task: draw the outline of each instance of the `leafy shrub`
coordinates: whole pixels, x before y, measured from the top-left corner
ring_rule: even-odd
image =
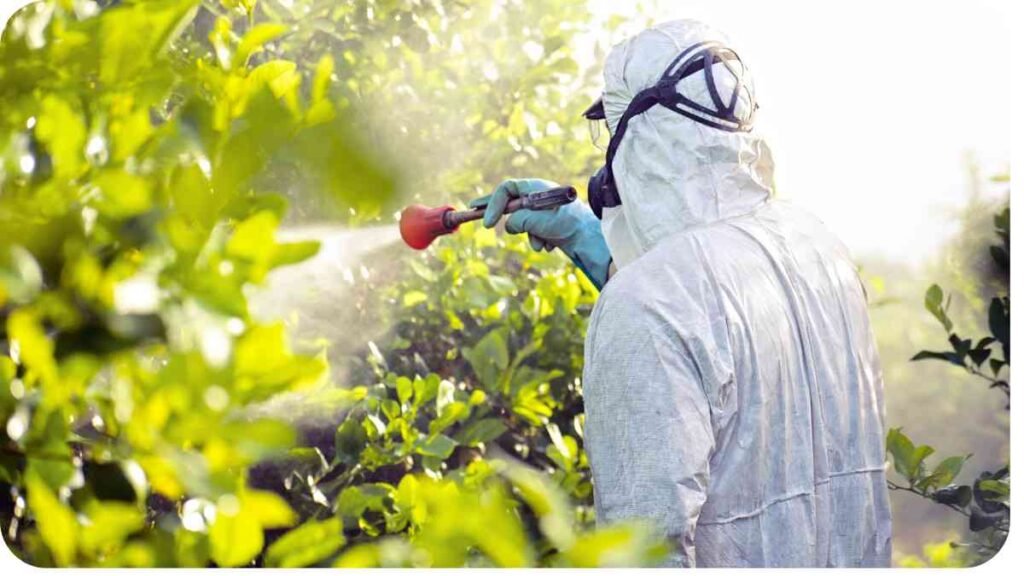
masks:
[[[907,484],[889,483],[889,489],[912,492],[947,507],[968,518],[969,528],[977,537],[964,545],[970,556],[961,560],[979,564],[994,555],[1003,545],[1009,529],[1009,509],[1010,471],[1008,463],[994,471],[983,471],[973,482],[966,484],[954,483],[969,455],[948,457],[930,469],[926,460],[936,450],[928,445],[916,445],[898,427],[888,431],[887,448],[896,472]],[[913,361],[938,360],[960,368],[988,384],[989,388],[1003,392],[1009,402],[1010,318],[1009,296],[1001,293],[991,299],[988,309],[988,335],[976,339],[959,337],[949,313],[951,295],[946,295],[938,285],[932,285],[926,293],[924,306],[946,330],[950,349],[943,351],[921,351],[913,357]],[[991,247],[990,253],[995,265],[1007,276],[1009,271],[1009,207],[996,214],[993,220],[999,243]],[[932,547],[931,552],[946,550]]]
[[[386,67],[370,53],[376,72],[358,74],[352,45],[345,47],[341,63],[320,54],[294,58],[287,45],[302,35],[275,22],[270,3],[157,0],[113,3],[58,1],[33,3],[12,19],[0,44],[0,318],[0,447],[1,517],[5,538],[19,557],[36,565],[159,566],[326,565],[632,565],[655,561],[663,549],[644,528],[614,527],[593,531],[557,486],[585,503],[589,489],[578,439],[578,353],[559,355],[582,338],[582,319],[575,313],[595,296],[575,274],[513,241],[499,254],[495,236],[461,237],[463,255],[438,251],[445,268],[416,267],[416,273],[440,274],[427,299],[403,287],[400,339],[362,373],[372,385],[327,391],[322,399],[351,409],[336,431],[333,455],[300,444],[293,429],[279,419],[247,417],[249,408],[282,392],[314,387],[326,377],[324,356],[293,352],[282,323],[259,323],[250,314],[244,288],[262,283],[270,271],[314,255],[316,242],[278,242],[274,235],[290,200],[302,204],[352,207],[356,220],[372,218],[388,205],[395,177],[360,137],[354,97]],[[432,342],[411,317],[442,301],[466,330],[462,338]],[[372,10],[355,2],[309,5],[356,31]],[[531,274],[528,297],[495,266],[531,266],[542,261],[547,268]],[[393,18],[423,28],[415,13],[381,6],[373,30],[387,31]],[[258,462],[278,472],[264,487],[251,473]],[[488,264],[457,261],[477,249],[494,251]],[[437,296],[448,286],[471,301],[461,306]],[[436,307],[422,318],[440,328]],[[486,126],[493,139],[515,134]],[[544,50],[567,52],[553,43]]]

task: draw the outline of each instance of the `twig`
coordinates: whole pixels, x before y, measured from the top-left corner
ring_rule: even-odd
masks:
[[[888,489],[899,491],[906,491],[920,496],[947,507],[955,511],[965,517],[970,518],[972,515],[961,508],[945,502],[940,502],[929,495],[910,486],[900,486],[892,482],[887,480]],[[1008,527],[1004,528],[998,525],[994,525],[991,527],[995,530],[1005,534],[1008,533]]]
[[[938,501],[923,492],[908,486],[900,486],[890,481],[886,481],[889,488],[890,489],[898,491],[906,491],[920,496],[947,507],[968,518],[970,517],[970,514],[960,508],[950,504]]]

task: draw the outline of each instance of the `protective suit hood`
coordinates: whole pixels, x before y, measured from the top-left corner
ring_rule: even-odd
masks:
[[[703,125],[661,106],[654,107],[631,120],[613,162],[616,183],[622,199],[622,206],[608,210],[602,221],[602,228],[616,265],[620,269],[650,250],[663,239],[693,227],[749,213],[772,195],[773,165],[770,149],[755,128],[750,132],[729,132]],[[728,37],[694,20],[678,20],[657,25],[615,46],[607,58],[604,69],[605,88],[603,101],[610,132],[614,133],[624,111],[638,92],[655,84],[676,56],[689,47],[701,42],[717,41],[729,46]],[[677,91],[708,108],[715,106],[703,74],[694,74],[678,82]],[[722,63],[713,66],[714,82],[722,99],[728,99],[737,85],[737,76]],[[737,117],[753,113],[753,84],[747,73],[738,79],[745,84],[737,104]]]

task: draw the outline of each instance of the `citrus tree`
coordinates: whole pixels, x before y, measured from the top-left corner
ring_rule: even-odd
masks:
[[[383,158],[390,147],[365,120],[365,106],[416,102],[387,72],[411,66],[404,76],[428,79],[441,72],[426,66],[457,43],[446,27],[489,35],[483,12],[460,3],[302,2],[163,0],[108,2],[57,0],[30,4],[10,20],[0,43],[0,429],[0,516],[5,539],[20,559],[47,566],[562,565],[642,564],[656,560],[664,549],[641,527],[590,528],[570,502],[587,494],[578,422],[571,416],[574,358],[544,347],[559,331],[543,325],[498,327],[502,306],[453,308],[471,327],[448,368],[429,355],[429,370],[412,369],[419,351],[399,337],[361,371],[365,384],[325,392],[319,400],[348,407],[329,453],[301,442],[293,427],[278,417],[252,417],[249,408],[280,393],[324,385],[325,355],[294,352],[283,324],[258,322],[250,312],[245,289],[263,283],[270,271],[315,255],[316,242],[279,242],[274,233],[292,205],[369,221],[390,208],[398,174]],[[515,242],[465,276],[448,277],[473,250],[496,249],[498,239],[482,236],[432,267],[409,268],[456,284],[489,298],[521,295],[505,276],[535,264],[529,287],[542,290],[516,323],[557,315],[581,338],[580,319],[568,317],[594,296],[572,272]],[[522,96],[497,81],[493,90],[476,96],[469,137],[507,144],[489,165],[487,146],[472,149],[488,172],[434,171],[416,184],[437,193],[459,181],[472,191],[507,166],[558,155],[557,122],[539,129]],[[565,45],[555,38],[520,67],[551,65],[537,74],[573,74]],[[540,17],[540,2],[510,8],[509,26]],[[406,104],[385,131],[399,130],[418,110]],[[535,105],[539,109],[558,99],[553,75]],[[425,303],[424,296],[398,289],[405,312]],[[251,474],[258,463],[278,472],[264,487]],[[585,156],[574,146],[560,159],[580,171]],[[553,295],[560,282],[573,289]]]

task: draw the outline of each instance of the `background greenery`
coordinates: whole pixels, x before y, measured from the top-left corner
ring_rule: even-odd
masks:
[[[601,159],[579,114],[600,91],[598,68],[577,65],[580,46],[600,57],[625,17],[594,22],[584,2],[503,1],[169,0],[97,2],[63,0],[33,3],[8,23],[0,48],[0,416],[0,526],[12,551],[34,565],[259,566],[639,565],[656,562],[667,546],[643,525],[594,528],[579,379],[586,319],[598,293],[561,256],[531,251],[525,241],[469,225],[422,254],[395,245],[393,213],[406,202],[466,202],[508,176],[545,175],[580,188]],[[1006,294],[1006,280],[989,252],[996,206],[977,199],[963,216],[964,231],[939,260],[922,271],[864,262],[887,382],[888,420],[906,434],[892,437],[893,480],[920,493],[893,492],[898,555],[905,564],[978,562],[1001,544],[995,524],[982,527],[971,548],[944,543],[968,541],[969,522],[935,501],[947,484],[999,471],[1008,460],[1006,397],[935,361],[910,363],[914,353],[954,346],[921,301],[932,281],[945,287],[939,306],[961,335],[996,334],[987,317],[991,300]],[[1001,515],[999,487],[981,484],[961,511]],[[916,459],[914,442],[933,445],[962,468]]]

